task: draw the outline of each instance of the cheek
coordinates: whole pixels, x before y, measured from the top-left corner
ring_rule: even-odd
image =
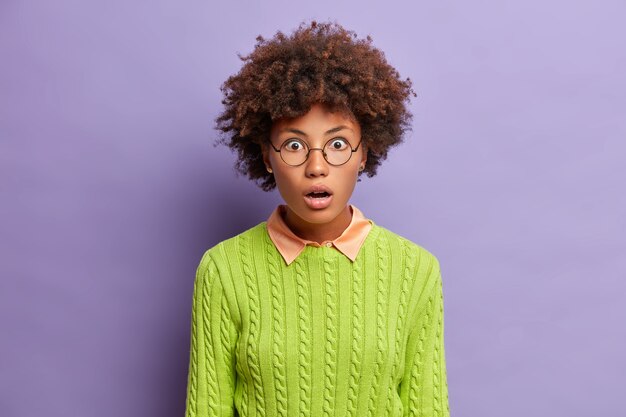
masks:
[[[341,180],[335,184],[340,188],[342,193],[347,194],[352,193],[356,185],[358,177],[358,173],[356,168],[354,169],[350,169],[345,171],[341,173]]]
[[[286,173],[279,169],[274,171],[274,178],[280,193],[284,198],[288,196],[298,192],[298,189],[293,177],[292,173]]]

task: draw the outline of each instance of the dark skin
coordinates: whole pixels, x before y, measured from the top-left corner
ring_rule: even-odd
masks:
[[[295,167],[287,164],[281,159],[280,154],[276,152],[267,143],[262,146],[263,160],[268,171],[272,171],[279,191],[287,206],[287,210],[284,219],[288,227],[301,238],[321,243],[338,238],[348,226],[352,218],[349,202],[357,181],[359,172],[364,168],[367,158],[366,146],[362,143],[345,164],[338,166],[331,165],[325,160],[321,151],[311,151],[308,159],[304,164]],[[353,117],[341,112],[333,112],[317,102],[305,115],[295,118],[278,120],[272,125],[270,139],[275,148],[279,148],[286,140],[294,138],[306,142],[310,148],[322,148],[328,140],[337,138],[346,140],[354,150],[361,139],[361,131],[359,123]],[[313,209],[306,204],[304,195],[309,186],[323,184],[332,190],[332,200],[328,207],[321,209]]]
[[[396,70],[386,60],[383,53],[372,45],[372,38],[358,39],[356,34],[335,23],[322,23],[313,21],[309,24],[303,24],[289,36],[279,31],[271,40],[259,36],[253,52],[241,58],[245,63],[239,72],[229,77],[221,87],[224,94],[224,110],[216,120],[218,129],[224,134],[220,141],[238,154],[236,169],[256,182],[265,192],[276,188],[275,177],[267,171],[259,147],[267,141],[273,123],[283,118],[293,118],[304,114],[316,103],[325,103],[337,109],[346,109],[359,123],[367,149],[367,163],[362,173],[372,178],[391,148],[401,143],[404,132],[410,128],[411,115],[404,103],[410,95],[416,96],[409,79],[402,80]]]

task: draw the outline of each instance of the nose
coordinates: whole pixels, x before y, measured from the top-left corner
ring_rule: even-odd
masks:
[[[309,177],[324,176],[328,176],[329,164],[325,159],[323,154],[323,150],[319,148],[310,149],[309,157],[306,163],[306,175]]]

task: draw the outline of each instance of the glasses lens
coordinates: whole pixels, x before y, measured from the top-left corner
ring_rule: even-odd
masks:
[[[330,140],[326,145],[324,150],[327,156],[327,160],[330,164],[335,165],[341,165],[347,162],[350,158],[352,153],[350,145],[348,141],[342,138],[336,138]]]
[[[305,143],[296,139],[292,139],[285,142],[281,148],[280,152],[281,156],[285,163],[292,165],[298,165],[302,164],[306,160],[307,156],[308,149]]]
[[[326,160],[330,165],[341,165],[347,162],[350,158],[352,154],[351,146],[348,141],[342,138],[335,138],[327,142],[324,149]],[[280,150],[281,157],[285,163],[295,166],[301,165],[306,161],[309,150],[305,142],[296,139],[292,139],[285,142],[282,146]]]

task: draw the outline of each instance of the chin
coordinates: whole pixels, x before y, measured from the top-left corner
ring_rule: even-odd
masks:
[[[310,223],[323,224],[329,223],[336,219],[342,212],[347,204],[340,205],[333,201],[330,206],[324,209],[313,209],[304,204],[296,214],[304,220]]]

